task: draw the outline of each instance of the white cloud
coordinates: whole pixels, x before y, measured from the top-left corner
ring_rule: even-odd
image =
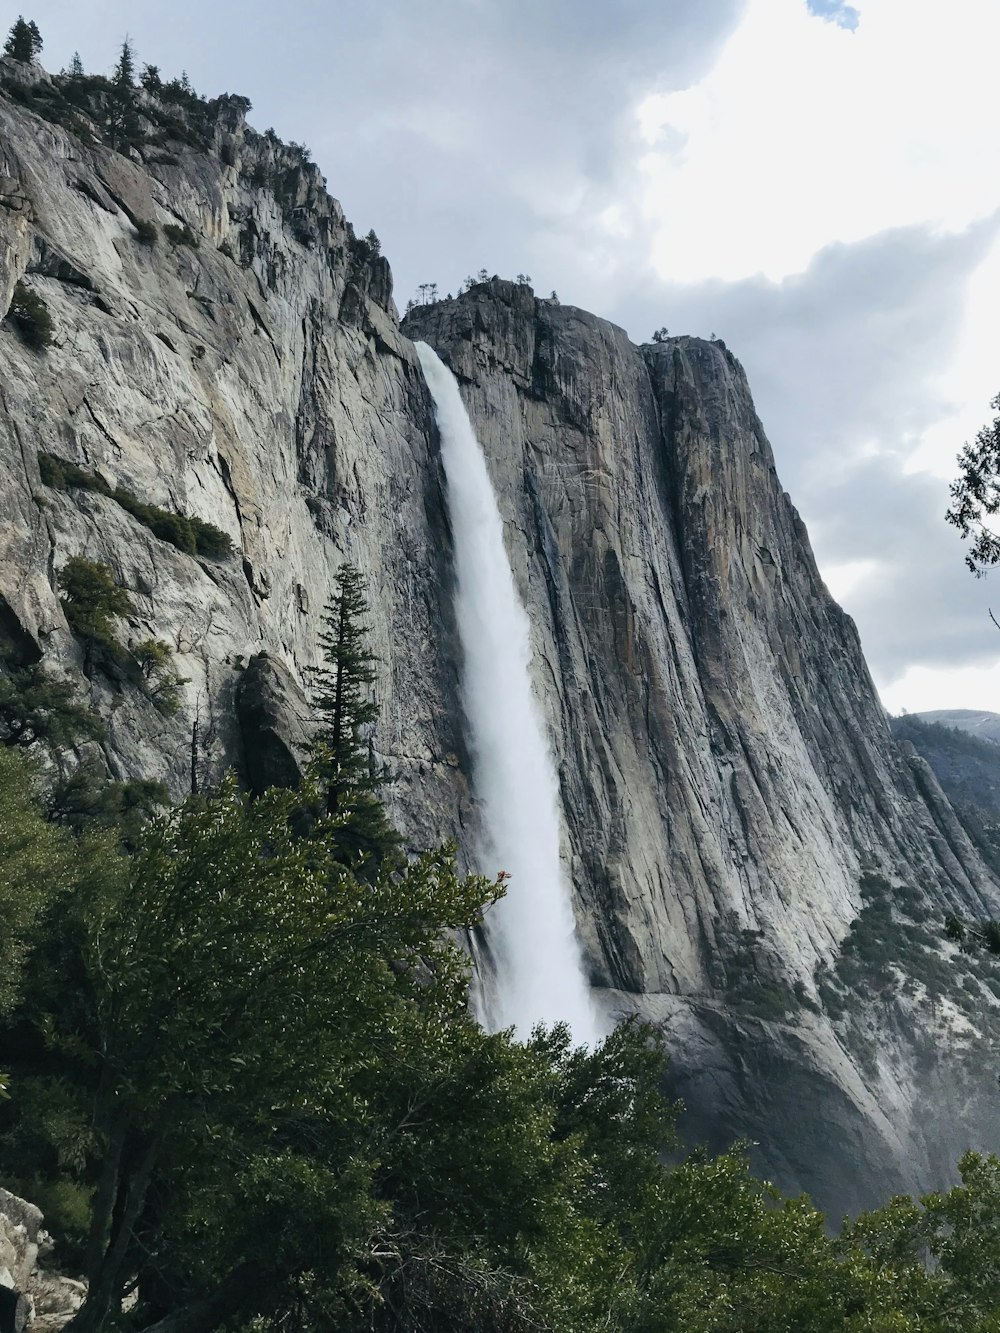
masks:
[[[942,669],[919,665],[909,668],[900,679],[880,690],[882,701],[891,713],[927,711],[940,708],[960,708],[1000,712],[1000,659],[992,665]]]
[[[883,566],[881,562],[871,558],[825,564],[823,570],[823,578],[830,593],[839,603],[849,598],[852,592],[864,583],[876,577]]]
[[[654,233],[654,264],[663,279],[693,281],[716,277],[731,281],[758,273],[776,279],[801,270],[821,247],[834,241],[855,242],[890,227],[925,222],[953,230],[995,210],[998,200],[995,57],[1000,45],[1000,7],[995,0],[953,0],[944,10],[938,0],[859,0],[860,23],[854,31],[811,15],[804,0],[753,0],[710,74],[693,88],[645,98],[637,110],[637,123],[649,147],[643,161],[644,209]]]

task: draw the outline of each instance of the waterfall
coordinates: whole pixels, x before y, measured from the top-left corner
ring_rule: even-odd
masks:
[[[428,345],[415,344],[435,406],[454,541],[456,573],[455,610],[463,656],[462,696],[474,766],[473,781],[482,808],[483,840],[476,859],[483,873],[509,872],[508,895],[486,914],[485,930],[497,969],[492,987],[483,993],[480,1018],[491,1028],[513,1027],[525,1038],[536,1022],[567,1021],[576,1041],[592,1043],[598,1039],[598,1025],[584,973],[567,881],[561,865],[558,784],[539,706],[532,691],[530,626],[515,586],[504,544],[502,523],[486,464],[453,375]]]

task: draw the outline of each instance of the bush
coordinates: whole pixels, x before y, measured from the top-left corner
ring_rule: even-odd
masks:
[[[105,732],[100,719],[83,703],[78,702],[75,687],[68,681],[52,676],[38,663],[20,667],[5,662],[0,673],[0,746],[25,750],[40,745],[53,754],[69,748],[81,740],[101,738]]]
[[[32,349],[40,350],[51,345],[53,338],[53,323],[46,304],[41,296],[21,282],[17,282],[15,288],[8,314],[13,320],[23,342]]]
[[[143,676],[147,692],[159,711],[168,716],[175,715],[180,706],[180,689],[189,680],[180,676],[173,664],[172,655],[169,645],[162,640],[148,639],[133,647],[133,656]]]
[[[151,221],[140,219],[135,225],[135,230],[137,238],[141,244],[149,246],[155,245],[157,237],[157,229],[156,224]]]
[[[142,502],[132,492],[120,487],[112,489],[101,477],[55,455],[40,452],[38,457],[40,477],[44,484],[60,490],[79,489],[91,491],[112,499],[158,538],[171,544],[185,553],[210,558],[221,558],[232,553],[232,543],[229,535],[214,525],[199,519],[170,511]]]
[[[114,661],[120,662],[125,657],[125,651],[115,634],[114,619],[134,614],[135,608],[127,591],[116,582],[109,565],[74,555],[58,573],[58,583],[65,595],[61,600],[64,611],[71,628],[79,637],[102,648]]]
[[[165,224],[162,229],[164,234],[173,246],[182,245],[192,248],[198,248],[198,239],[187,225],[180,226],[173,224]]]

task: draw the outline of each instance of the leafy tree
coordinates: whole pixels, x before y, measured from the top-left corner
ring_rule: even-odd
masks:
[[[47,899],[66,877],[69,859],[65,840],[56,829],[46,823],[33,792],[33,773],[22,757],[7,750],[0,750],[0,919],[4,923],[0,935],[0,1016],[11,1008],[16,997],[23,964],[31,942],[33,926]]]
[[[991,401],[991,406],[998,414],[989,425],[981,428],[972,444],[966,443],[958,456],[960,475],[950,488],[952,503],[946,514],[946,520],[958,528],[963,539],[973,539],[965,557],[966,566],[978,577],[984,574],[987,567],[1000,561],[1000,535],[987,526],[986,520],[1000,511],[1000,394]]]
[[[147,63],[143,68],[140,78],[140,84],[149,94],[156,95],[162,91],[163,85],[159,66]]]
[[[335,868],[331,821],[323,821],[304,839],[292,832],[295,810],[317,793],[272,792],[252,801],[227,780],[217,796],[174,813],[149,829],[136,856],[84,887],[49,923],[65,942],[76,941],[84,977],[72,1002],[47,992],[43,975],[24,1008],[55,1051],[64,1050],[95,1130],[85,1169],[95,1188],[86,1259],[89,1296],[72,1329],[103,1329],[139,1265],[141,1294],[157,1290],[156,1270],[173,1275],[175,1308],[212,1301],[223,1291],[228,1312],[268,1313],[302,1297],[298,1285],[312,1268],[335,1286],[383,1225],[385,1210],[371,1193],[369,1102],[382,1075],[373,1078],[372,1054],[383,1051],[399,1063],[441,1042],[441,1025],[464,1019],[468,963],[442,932],[472,927],[495,892],[482,880],[459,880],[448,853],[431,854],[410,865],[402,877],[361,887],[349,872]]]
[[[652,342],[657,344],[665,342],[668,338],[669,334],[669,330],[664,326],[654,330],[652,337]]]
[[[137,779],[122,782],[112,781],[94,764],[85,764],[66,776],[56,779],[45,797],[44,806],[48,819],[79,834],[95,827],[102,827],[113,831],[126,850],[134,851],[147,823],[170,805],[169,791],[161,781]]]
[[[375,772],[368,746],[368,734],[378,718],[378,708],[371,696],[377,658],[368,648],[367,601],[363,576],[352,564],[343,565],[335,578],[336,593],[324,616],[319,642],[325,664],[313,671],[315,706],[320,721],[313,743],[313,769],[324,789],[326,813],[339,819],[339,846],[346,861],[368,860],[374,869],[396,852],[400,840],[389,825],[377,793],[386,780],[383,774]]]
[[[10,31],[4,47],[4,54],[23,63],[31,63],[36,60],[43,47],[43,41],[37,25],[34,21],[25,21],[23,16],[19,16]]]
[[[114,622],[116,618],[135,614],[135,607],[127,591],[116,582],[109,566],[78,556],[70,558],[58,573],[57,581],[64,594],[61,603],[71,628],[90,646],[98,646],[113,660],[121,662],[125,651],[116,636]]]

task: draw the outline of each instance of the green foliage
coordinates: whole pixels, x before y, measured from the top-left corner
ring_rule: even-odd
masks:
[[[112,499],[158,537],[188,554],[220,559],[232,552],[232,542],[228,535],[216,526],[194,517],[175,513],[140,501],[132,492],[120,487],[113,488],[98,475],[51,454],[39,453],[38,458],[40,475],[43,483],[57,489],[81,489],[93,491]]]
[[[97,827],[112,831],[126,850],[134,851],[147,822],[170,805],[169,791],[161,781],[149,780],[110,781],[95,764],[81,765],[70,774],[55,779],[44,801],[47,819],[79,834]]]
[[[171,650],[168,644],[161,640],[147,639],[132,647],[132,655],[139,667],[149,695],[161,712],[168,716],[175,715],[180,706],[182,685],[189,683],[187,678],[182,678],[174,667]]]
[[[102,738],[104,731],[103,723],[91,710],[77,702],[77,691],[71,682],[51,676],[39,663],[22,668],[12,665],[0,669],[0,745],[10,748],[29,749],[38,745],[53,754],[67,750],[81,740]]]
[[[22,282],[18,282],[15,287],[8,313],[13,321],[22,340],[26,345],[36,350],[41,350],[51,345],[53,338],[53,323],[46,304],[42,297]]]
[[[6,1182],[44,1203],[68,1261],[85,1267],[90,1289],[74,1330],[110,1329],[127,1289],[139,1296],[128,1327],[335,1330],[339,1333],[867,1333],[995,1333],[1000,1300],[1000,1160],[969,1154],[960,1162],[961,1185],[918,1201],[898,1198],[833,1235],[808,1199],[786,1200],[752,1175],[740,1151],[675,1161],[674,1111],[662,1098],[663,1051],[649,1030],[628,1022],[591,1051],[574,1047],[565,1028],[539,1029],[526,1044],[480,1030],[466,1010],[467,961],[445,934],[473,926],[500,888],[458,877],[446,851],[365,885],[338,863],[335,819],[311,820],[307,837],[295,831],[321,798],[316,788],[245,798],[232,783],[149,824],[125,857],[112,839],[71,838],[42,817],[20,758],[0,751],[0,912],[0,986],[6,985],[0,1040],[8,1099],[0,1103],[0,1170]],[[876,907],[891,890],[872,876],[867,895]]]
[[[216,798],[193,804],[152,826],[123,875],[89,883],[51,927],[80,948],[78,1003],[45,1013],[44,979],[28,1010],[52,1049],[72,1050],[82,1099],[90,1098],[96,1139],[78,1178],[95,1186],[88,1264],[94,1324],[98,1328],[151,1239],[141,1226],[145,1198],[155,1189],[155,1209],[145,1220],[187,1277],[183,1298],[195,1298],[250,1260],[264,1266],[269,1285],[285,1283],[293,1300],[305,1265],[340,1263],[323,1281],[339,1282],[383,1222],[384,1209],[371,1193],[371,1166],[357,1167],[359,1151],[372,1151],[369,1105],[382,1086],[371,1066],[375,1052],[405,1073],[403,1050],[434,1052],[446,1023],[474,1031],[465,1014],[467,963],[441,932],[473,926],[492,893],[484,881],[459,879],[448,854],[425,855],[401,877],[364,886],[333,864],[329,825],[322,821],[305,840],[291,832],[296,808],[317,794],[270,793],[252,802],[227,782]],[[308,1207],[299,1228],[284,1211],[293,1197]],[[262,1294],[250,1284],[243,1299],[260,1300]]]
[[[107,125],[112,146],[120,150],[141,143],[143,138],[135,92],[135,65],[134,52],[127,36],[123,42],[116,65],[111,78],[109,94],[107,99],[108,111]]]
[[[43,41],[37,25],[34,21],[27,21],[20,15],[10,30],[4,46],[4,54],[23,63],[31,63],[36,60],[43,47]]]
[[[126,590],[117,583],[109,566],[74,555],[58,573],[57,581],[64,594],[61,601],[68,623],[77,635],[93,644],[99,645],[113,659],[120,660],[125,652],[116,636],[114,623],[117,618],[133,615],[136,609]]]
[[[381,254],[381,242],[374,230],[370,230],[364,237],[352,237],[350,243],[350,251],[353,258],[362,263],[366,263]]]
[[[987,567],[1000,561],[1000,536],[987,526],[986,520],[997,514],[1000,509],[1000,394],[990,403],[998,415],[978,432],[974,444],[966,443],[958,456],[959,478],[950,487],[952,502],[946,514],[946,520],[957,528],[964,540],[972,539],[964,562],[977,577],[984,575]]]
[[[155,223],[141,218],[135,225],[135,231],[137,238],[141,244],[148,246],[154,246],[156,242],[158,231]]]
[[[198,248],[198,239],[187,225],[164,224],[163,229],[164,236],[175,246],[181,245],[193,248]]]
[[[46,823],[33,792],[33,773],[22,757],[7,750],[0,750],[0,922],[0,1015],[13,1005],[35,922],[49,898],[57,892],[68,872],[68,856],[65,840],[56,829]]]
[[[375,678],[375,657],[368,647],[367,602],[363,577],[353,565],[346,564],[337,572],[335,597],[323,617],[323,628],[319,640],[325,664],[313,672],[314,704],[320,722],[313,741],[313,773],[324,788],[326,812],[338,820],[338,844],[343,861],[352,865],[366,860],[375,871],[385,859],[395,857],[400,840],[389,825],[376,794],[386,778],[375,770],[368,750],[368,736],[377,719],[378,709],[370,694]]]
[[[790,987],[763,946],[763,931],[741,928],[736,913],[731,913],[716,924],[719,953],[718,960],[725,972],[722,978],[728,1001],[733,1007],[750,1016],[771,1021],[780,1021],[792,1015],[804,1001],[804,984],[799,982],[796,987]]]

